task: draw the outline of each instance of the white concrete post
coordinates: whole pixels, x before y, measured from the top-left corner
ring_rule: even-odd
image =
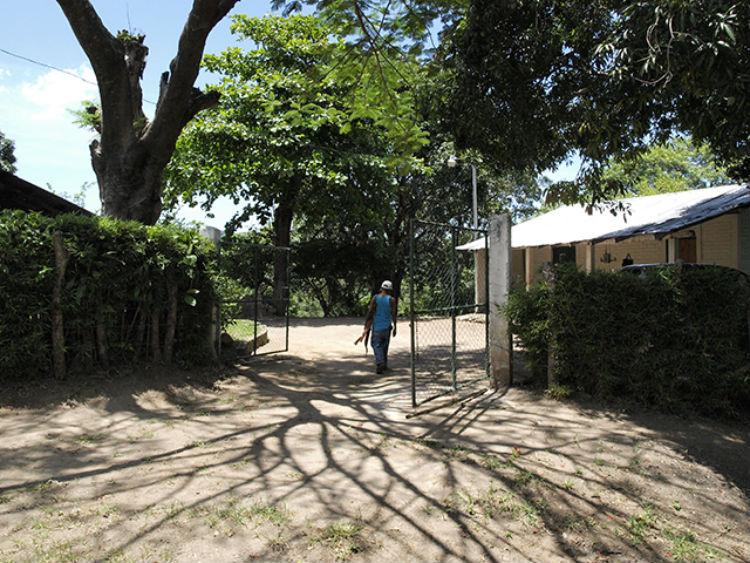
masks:
[[[512,338],[504,312],[508,299],[511,283],[511,221],[508,215],[495,216],[490,219],[489,241],[489,347],[491,384],[494,389],[506,389],[512,384]]]

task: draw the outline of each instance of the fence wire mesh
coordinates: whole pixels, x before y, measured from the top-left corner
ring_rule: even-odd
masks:
[[[487,300],[487,231],[461,228],[450,225],[413,221],[411,231],[408,290],[411,332],[412,401],[414,407],[436,398],[450,394],[468,392],[487,384],[488,363]],[[461,246],[478,239],[479,248],[473,251],[457,250]]]
[[[221,335],[219,339],[221,350],[225,351],[230,350],[240,356],[256,356],[288,351],[289,347],[289,324],[290,302],[289,280],[290,270],[290,248],[257,245],[247,249],[252,255],[242,262],[247,264],[244,279],[250,281],[251,287],[241,298],[223,301],[221,309]]]

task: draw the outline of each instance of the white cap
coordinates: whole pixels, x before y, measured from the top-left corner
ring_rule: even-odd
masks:
[[[381,289],[385,290],[392,291],[393,287],[392,281],[386,280],[381,284]]]

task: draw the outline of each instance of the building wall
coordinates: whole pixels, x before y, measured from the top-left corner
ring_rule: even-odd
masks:
[[[484,305],[486,303],[487,291],[486,265],[487,267],[486,249],[482,249],[472,253],[474,257],[475,263],[475,303]]]
[[[512,259],[511,272],[511,286],[514,287],[520,286],[522,287],[525,282],[525,249],[513,249],[511,255]]]
[[[706,264],[715,264],[734,268],[738,268],[738,214],[728,214],[703,223],[693,228],[696,233],[698,262]]]
[[[750,273],[750,209],[744,209],[737,213],[730,213],[676,233],[666,238],[659,240],[649,236],[634,237],[620,242],[605,242],[597,243],[594,248],[594,269],[601,271],[616,271],[620,269],[624,258],[630,254],[636,264],[673,262],[675,239],[685,237],[696,236],[696,253],[698,263],[721,265],[741,269]],[[541,280],[541,271],[544,264],[552,261],[552,246],[526,248],[526,276],[527,284],[532,284]],[[587,243],[581,243],[576,246],[576,265],[583,270],[587,269]],[[603,261],[606,253],[610,255],[609,262]],[[519,249],[514,249],[514,256]]]
[[[552,246],[546,246],[544,247],[526,248],[526,262],[525,273],[528,286],[542,280],[541,271],[545,263],[552,261]]]
[[[636,264],[659,263],[666,261],[666,244],[664,240],[657,240],[652,237],[634,237],[617,243],[611,242],[603,242],[595,245],[595,270],[614,271],[621,269],[623,259],[630,254]],[[606,252],[610,255],[610,262],[603,262]]]
[[[746,273],[750,274],[750,208],[746,208],[740,210],[737,216],[738,244],[738,268]]]

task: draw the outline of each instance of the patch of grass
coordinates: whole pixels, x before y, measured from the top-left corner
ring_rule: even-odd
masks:
[[[423,438],[418,438],[414,440],[415,444],[431,449],[438,450],[443,449],[443,445],[438,441],[433,439]]]
[[[250,518],[249,512],[241,503],[240,498],[231,498],[221,505],[208,511],[207,522],[211,529],[227,526],[231,529],[238,527],[244,527],[248,522]]]
[[[445,455],[450,459],[461,461],[466,461],[469,457],[469,452],[462,446],[458,445],[444,450]]]
[[[260,503],[256,503],[249,507],[249,513],[253,519],[268,522],[277,526],[282,526],[288,523],[290,519],[290,515],[286,509],[277,507],[273,505]]]
[[[563,483],[562,486],[565,490],[570,491],[574,490],[575,486],[574,482],[570,479],[566,479]]]
[[[152,439],[155,435],[155,429],[144,429],[136,433],[127,436],[127,440],[131,445],[141,440],[146,439]]]
[[[30,558],[37,563],[67,563],[81,560],[81,555],[74,550],[74,541],[63,541],[57,542],[47,545],[42,542],[34,541],[33,556]]]
[[[496,471],[502,468],[505,464],[499,457],[487,454],[483,454],[480,459],[479,464],[483,467],[492,471]]]
[[[0,505],[7,504],[11,502],[12,498],[10,495],[0,495]]]
[[[38,484],[30,488],[29,491],[33,493],[53,501],[58,499],[58,494],[65,488],[66,484],[52,479]]]
[[[539,522],[540,513],[545,509],[546,503],[542,501],[530,502],[520,498],[515,494],[511,492],[498,489],[491,485],[483,494],[479,495],[475,502],[481,509],[484,515],[489,518],[494,518],[497,514],[502,513],[508,514],[515,519],[526,525],[533,526],[537,526]]]
[[[644,539],[646,534],[654,525],[656,521],[656,516],[652,505],[646,503],[641,514],[629,517],[626,523],[627,529],[635,544],[641,543]]]
[[[366,548],[366,545],[362,538],[362,534],[364,527],[361,523],[349,521],[340,521],[327,526],[311,540],[313,544],[319,544],[324,546],[331,550],[336,560],[341,561],[347,561],[352,555],[363,552]]]
[[[644,474],[644,469],[641,462],[640,457],[636,456],[631,458],[628,464],[627,469],[631,472],[637,474]]]
[[[107,436],[102,433],[95,433],[91,434],[85,433],[81,435],[74,438],[73,441],[78,444],[82,446],[86,446],[95,444],[100,442],[104,440]]]
[[[247,319],[236,319],[226,327],[227,333],[235,340],[253,340],[255,333],[255,325],[254,321]],[[259,323],[257,325],[257,334],[262,334],[266,329],[265,325]]]
[[[280,527],[290,520],[290,515],[284,508],[262,503],[257,503],[247,506],[238,498],[231,498],[223,504],[207,511],[207,522],[210,528],[222,528],[231,534],[237,528],[246,526],[251,521],[257,522],[261,521],[270,523]],[[203,511],[191,511],[190,516],[195,517]]]
[[[187,448],[198,448],[200,449],[208,447],[209,444],[204,440],[197,440],[187,445]]]
[[[601,467],[605,465],[605,461],[601,458],[597,456],[598,457],[595,457],[593,461],[595,465]]]
[[[721,552],[715,548],[699,541],[695,535],[690,531],[676,531],[667,529],[663,531],[664,537],[670,542],[671,546],[670,552],[671,556],[675,561],[684,562],[703,562],[717,559],[721,557]]]
[[[568,386],[564,385],[560,385],[554,384],[549,387],[545,392],[546,396],[554,400],[562,400],[567,398],[572,394],[572,389]]]
[[[513,476],[513,480],[516,486],[522,487],[527,486],[535,480],[536,476],[531,472],[518,466],[514,466],[517,473]]]
[[[561,528],[564,530],[572,532],[581,532],[595,527],[597,522],[591,517],[585,517],[575,514],[571,515],[567,515],[562,519]]]
[[[95,513],[99,516],[103,518],[108,518],[112,516],[117,515],[120,511],[119,507],[115,505],[109,504],[102,504],[95,509]]]

